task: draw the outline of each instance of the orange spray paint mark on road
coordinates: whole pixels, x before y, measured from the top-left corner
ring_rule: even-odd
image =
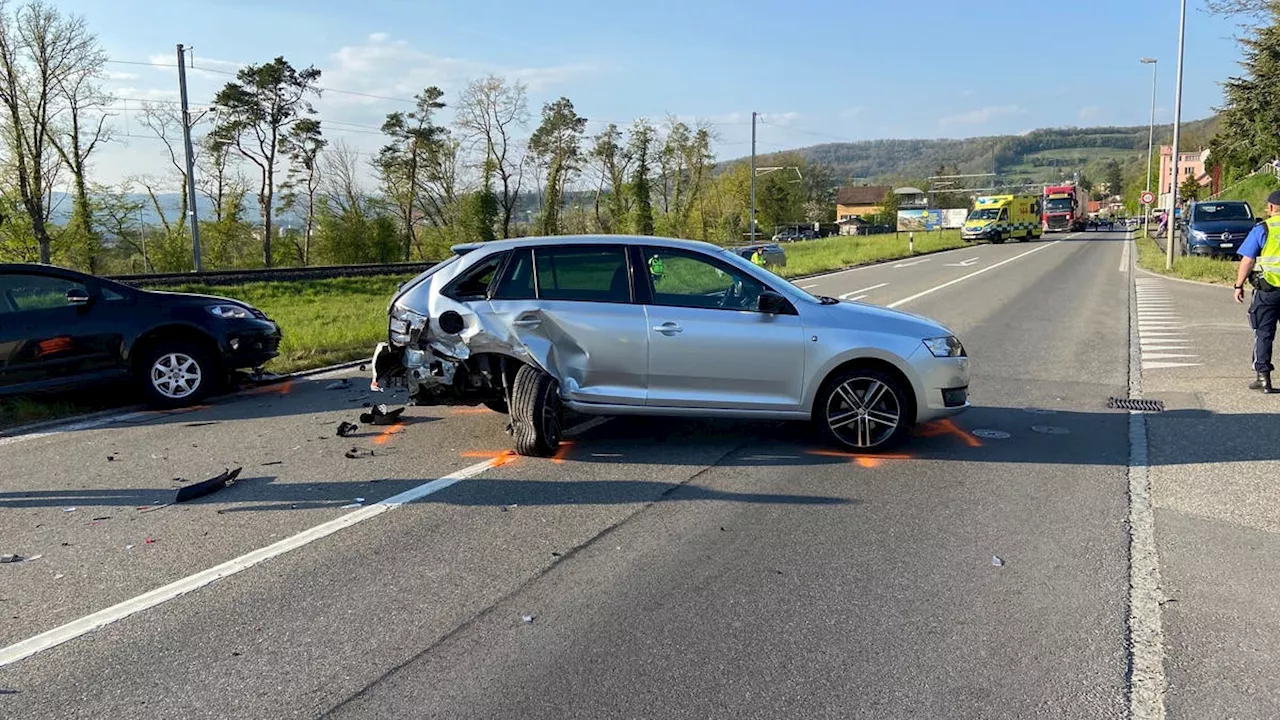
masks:
[[[376,445],[383,445],[390,441],[392,436],[403,431],[406,426],[402,423],[398,423],[389,427],[378,435],[373,441]]]
[[[556,464],[563,464],[571,450],[574,443],[570,441],[569,442],[563,441],[552,458],[552,462]]]
[[[945,435],[952,435],[960,439],[972,448],[983,447],[983,443],[976,437],[960,428],[951,419],[944,419],[925,424],[918,428],[914,434],[919,437],[926,438],[938,437]]]
[[[450,410],[450,414],[459,415],[493,414],[493,411],[486,408],[457,407]]]
[[[511,450],[499,452],[495,451],[468,451],[461,453],[461,457],[466,458],[483,458],[491,460],[493,467],[499,467],[515,460],[518,456]]]
[[[913,455],[903,454],[888,454],[866,455],[830,450],[810,450],[805,453],[816,456],[849,459],[851,463],[867,469],[878,467],[886,460],[902,460],[913,459]]]

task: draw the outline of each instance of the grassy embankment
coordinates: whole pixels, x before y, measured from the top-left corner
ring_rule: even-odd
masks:
[[[302,281],[249,283],[230,287],[213,287],[194,284],[163,289],[175,291],[203,293],[238,299],[256,306],[281,325],[284,336],[280,356],[267,365],[267,369],[279,373],[293,372],[368,357],[376,343],[386,337],[386,305],[399,284],[411,276],[379,276]],[[788,263],[780,274],[792,277],[910,256],[907,233],[896,236],[837,237],[785,244]],[[131,403],[127,391],[115,397],[97,397],[87,401],[79,394],[35,401],[24,398],[0,401],[0,428],[50,419]],[[916,254],[963,246],[958,230],[915,234]]]
[[[1229,286],[1234,285],[1238,267],[1237,263],[1226,259],[1180,256],[1176,257],[1171,271],[1166,271],[1166,257],[1164,248],[1154,240],[1147,237],[1143,229],[1135,233],[1138,252],[1138,265],[1146,270],[1179,278]],[[1245,200],[1256,216],[1265,216],[1266,198],[1269,193],[1280,187],[1280,179],[1268,174],[1253,176],[1226,190],[1219,199],[1226,200]]]

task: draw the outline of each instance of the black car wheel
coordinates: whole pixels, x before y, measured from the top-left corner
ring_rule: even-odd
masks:
[[[214,363],[208,354],[196,345],[180,342],[160,342],[149,349],[143,354],[137,368],[140,384],[149,405],[162,408],[174,408],[198,403],[206,397],[215,381],[216,373]]]
[[[519,455],[542,457],[553,455],[559,447],[561,436],[562,408],[556,380],[546,373],[529,365],[524,365],[518,370],[513,384],[511,402],[511,422],[516,451]]]
[[[814,412],[814,419],[827,439],[852,450],[865,451],[889,450],[904,441],[914,421],[914,407],[908,388],[899,380],[875,368],[853,368],[830,378],[817,396]]]

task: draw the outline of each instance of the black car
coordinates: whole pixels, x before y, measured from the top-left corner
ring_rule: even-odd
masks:
[[[141,290],[114,281],[48,265],[0,263],[0,396],[86,389],[119,380],[134,379],[151,406],[176,407],[198,403],[235,369],[256,367],[276,356],[282,335],[278,326],[260,311],[240,301],[211,296]]]
[[[1182,217],[1188,219],[1182,226],[1183,249],[1187,255],[1197,255],[1215,257],[1234,257],[1249,232],[1257,221],[1248,203],[1241,201],[1208,201],[1192,203]]]

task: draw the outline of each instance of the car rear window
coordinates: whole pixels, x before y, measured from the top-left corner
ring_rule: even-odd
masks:
[[[624,246],[567,246],[535,248],[534,253],[537,272],[538,293],[539,299],[624,303],[631,303],[631,284]]]
[[[1253,215],[1249,206],[1244,203],[1204,203],[1196,205],[1194,219],[1198,221],[1253,220]]]

